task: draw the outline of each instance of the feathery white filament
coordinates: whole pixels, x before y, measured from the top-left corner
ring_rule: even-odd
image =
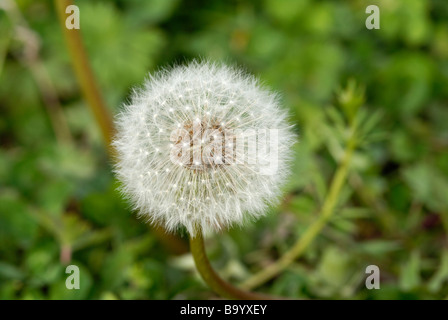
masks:
[[[261,88],[256,79],[236,69],[205,62],[193,62],[188,65],[162,71],[148,79],[143,88],[135,91],[130,102],[117,117],[118,132],[113,143],[117,151],[118,159],[115,169],[122,186],[122,191],[130,200],[139,214],[151,222],[159,224],[172,231],[183,225],[192,235],[197,224],[206,232],[219,230],[263,215],[267,205],[277,200],[280,192],[280,187],[288,173],[288,166],[295,137],[286,121],[286,113],[280,110],[276,95]],[[274,128],[276,137],[275,145],[261,146],[262,142],[275,135],[268,133]],[[262,167],[275,160],[275,170],[267,174]],[[183,132],[183,137],[173,139],[174,132]],[[212,161],[207,162],[206,153],[213,156]],[[239,141],[242,148],[236,148]],[[250,146],[251,141],[257,144]]]

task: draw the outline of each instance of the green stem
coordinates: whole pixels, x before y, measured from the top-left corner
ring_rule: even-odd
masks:
[[[91,68],[85,48],[83,44],[79,30],[75,29],[67,29],[65,23],[67,16],[65,11],[68,6],[73,4],[73,0],[54,0],[61,28],[65,36],[66,42],[72,59],[71,60],[83,94],[96,120],[100,127],[103,138],[108,148],[108,152],[112,152],[110,145],[114,132],[114,128],[112,118],[103,99]]]
[[[197,233],[190,237],[190,249],[194,259],[197,269],[204,280],[213,291],[224,298],[243,300],[263,300],[276,299],[276,298],[265,295],[244,291],[235,287],[221,278],[214,270],[207,257],[204,244],[204,240],[202,235],[202,231],[199,227]]]
[[[297,241],[279,260],[254,275],[242,283],[241,287],[245,289],[250,290],[261,285],[276,276],[290,265],[301,256],[306,249],[313,241],[329,220],[334,213],[334,209],[337,204],[338,198],[347,176],[349,167],[356,144],[355,131],[353,127],[351,137],[347,145],[345,153],[341,163],[336,172],[330,187],[328,195],[322,208],[322,212],[318,219],[315,221]]]

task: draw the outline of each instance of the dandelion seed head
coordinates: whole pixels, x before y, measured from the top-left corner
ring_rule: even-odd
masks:
[[[113,144],[117,152],[116,174],[121,183],[121,189],[139,215],[152,223],[159,224],[172,231],[184,226],[192,235],[198,225],[207,233],[239,225],[264,215],[267,206],[278,201],[281,187],[289,173],[289,166],[292,154],[291,147],[296,137],[287,121],[287,113],[280,108],[277,95],[261,86],[255,78],[237,69],[207,62],[193,62],[187,65],[161,71],[149,77],[142,88],[135,90],[131,100],[116,117],[117,131]],[[264,136],[258,129],[276,129],[278,133],[277,145],[258,149],[256,155],[248,154],[244,160],[238,159],[242,151],[239,145],[246,151],[251,138],[260,142]],[[261,168],[266,165],[259,161],[269,159],[267,153],[276,150],[276,171],[272,174],[263,174]]]

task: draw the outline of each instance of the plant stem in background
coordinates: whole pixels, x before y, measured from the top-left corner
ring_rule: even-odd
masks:
[[[58,143],[68,145],[73,144],[73,138],[70,131],[60,103],[57,94],[56,89],[46,68],[40,56],[40,52],[41,46],[39,37],[35,31],[31,29],[14,1],[10,0],[5,0],[0,4],[0,8],[5,11],[11,22],[13,30],[11,36],[18,40],[23,44],[23,48],[20,53],[16,53],[17,59],[25,65],[29,69],[41,95],[45,108]],[[7,52],[7,47],[5,47],[5,52],[0,54],[4,56],[0,58],[2,61]],[[9,35],[5,36],[5,46],[9,40]],[[3,63],[0,61],[0,75],[1,69]]]
[[[265,295],[244,291],[235,287],[221,278],[214,270],[208,259],[205,251],[204,240],[202,234],[202,230],[199,228],[194,236],[190,236],[190,249],[194,259],[197,269],[202,277],[203,279],[212,290],[219,295],[225,298],[231,299],[248,300],[259,300],[274,299],[276,298]]]
[[[2,72],[4,67],[9,46],[12,36],[12,31],[11,31],[7,29],[4,33],[2,37],[0,39],[0,78],[2,74]],[[6,24],[5,20],[1,20],[3,21],[0,21],[0,27],[2,30],[6,29],[4,26]]]
[[[71,145],[73,144],[73,138],[63,112],[56,90],[47,70],[42,62],[39,58],[24,61],[29,68],[36,83],[40,91],[44,104],[46,107],[57,139],[60,144]]]
[[[261,285],[274,277],[287,268],[292,263],[299,258],[320,232],[332,216],[341,191],[347,176],[354,150],[356,146],[356,135],[354,127],[352,125],[350,138],[347,144],[344,156],[337,170],[333,179],[327,196],[324,202],[320,216],[305,232],[292,247],[286,253],[282,255],[280,259],[254,275],[242,283],[241,287],[245,289],[250,290]]]
[[[89,62],[85,48],[83,44],[79,30],[75,29],[67,29],[65,25],[66,15],[66,7],[73,4],[73,0],[55,0],[54,2],[57,12],[61,28],[63,30],[73,66],[84,96],[101,130],[102,135],[107,147],[108,151],[112,153],[111,143],[114,132],[113,122],[110,114],[103,99]]]

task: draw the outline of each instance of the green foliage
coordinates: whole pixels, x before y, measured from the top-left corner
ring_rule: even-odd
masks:
[[[280,93],[299,135],[291,177],[284,188],[285,199],[263,219],[249,226],[218,235],[208,240],[207,247],[213,263],[223,276],[236,282],[263,268],[283,254],[318,216],[332,177],[343,155],[351,124],[357,124],[359,148],[355,151],[347,182],[344,186],[334,216],[303,256],[279,276],[262,287],[261,291],[295,298],[406,299],[440,299],[448,297],[448,22],[448,3],[444,0],[423,1],[419,0],[371,1],[381,8],[381,30],[365,29],[365,1],[298,1],[294,0],[234,1],[127,0],[101,1],[79,0],[82,35],[97,79],[112,113],[116,113],[135,85],[139,85],[148,73],[168,65],[199,57],[242,65]],[[190,255],[174,256],[145,224],[137,219],[126,201],[121,198],[97,126],[80,93],[51,1],[17,0],[18,8],[40,43],[39,58],[50,78],[73,139],[61,143],[55,133],[45,96],[24,56],[27,39],[17,37],[11,16],[0,10],[0,299],[193,299],[214,297],[196,274]],[[367,290],[364,285],[366,265],[379,265],[381,272],[381,290]],[[81,290],[66,290],[66,264],[79,265],[81,272]]]

